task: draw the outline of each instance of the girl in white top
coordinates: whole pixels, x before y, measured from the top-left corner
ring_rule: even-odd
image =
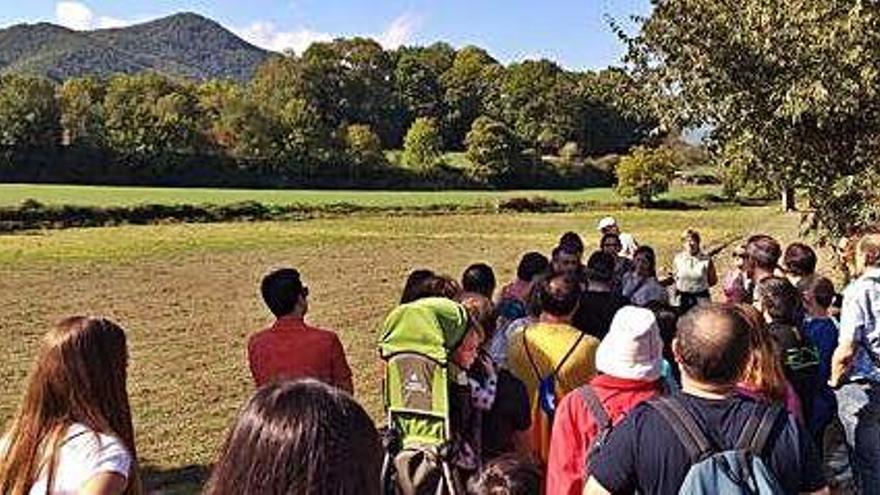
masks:
[[[701,251],[701,239],[699,233],[689,229],[683,235],[684,250],[675,256],[673,263],[675,286],[679,302],[680,311],[685,312],[702,301],[708,301],[710,297],[709,289],[717,284],[717,275],[712,258]]]
[[[117,324],[103,318],[73,317],[64,320],[44,337],[41,349],[29,378],[23,403],[0,447],[0,493],[6,495],[141,495],[141,491],[128,396],[126,389],[127,348],[125,333]]]

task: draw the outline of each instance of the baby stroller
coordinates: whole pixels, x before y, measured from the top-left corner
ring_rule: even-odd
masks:
[[[385,364],[383,391],[387,420],[385,440],[386,453],[383,465],[383,483],[386,493],[398,495],[439,495],[463,493],[451,459],[454,452],[453,441],[450,381],[452,371],[450,357],[467,333],[469,324],[468,314],[462,305],[445,298],[427,298],[399,306],[385,320],[379,343],[380,354]]]

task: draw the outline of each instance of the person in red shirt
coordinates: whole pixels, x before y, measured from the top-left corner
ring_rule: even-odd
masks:
[[[313,378],[353,394],[352,374],[347,362],[341,342],[335,333],[308,325],[303,319],[309,308],[308,299],[308,288],[302,284],[299,272],[294,269],[286,268],[274,271],[263,278],[261,290],[264,301],[277,319],[272,326],[253,335],[248,341],[248,357],[250,369],[257,387],[273,382],[303,378]]]
[[[657,395],[663,390],[661,374],[663,345],[655,316],[650,310],[627,305],[616,313],[609,331],[597,349],[596,368],[601,374],[591,380],[588,385],[575,390],[564,397],[556,413],[552,433],[547,472],[546,493],[557,495],[581,495],[587,473],[587,454],[594,446],[601,428],[587,403],[587,394],[592,394],[606,414],[612,425],[621,421],[630,410],[640,403]]]

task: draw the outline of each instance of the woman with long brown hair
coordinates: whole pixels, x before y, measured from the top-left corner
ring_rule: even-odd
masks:
[[[128,354],[124,329],[107,319],[77,316],[63,320],[43,338],[42,346],[28,380],[24,400],[0,445],[0,493],[5,495],[139,495],[141,490],[130,408],[126,386]]]
[[[739,391],[744,394],[761,400],[783,404],[789,412],[801,420],[802,414],[799,398],[785,376],[781,362],[779,348],[773,336],[770,332],[763,316],[754,306],[746,304],[738,304],[733,307],[749,324],[751,356],[738,386]]]
[[[381,491],[382,446],[373,422],[360,405],[346,393],[314,380],[301,380],[269,384],[259,389],[246,404],[229,434],[204,491],[205,495],[283,495],[292,494],[379,495]]]

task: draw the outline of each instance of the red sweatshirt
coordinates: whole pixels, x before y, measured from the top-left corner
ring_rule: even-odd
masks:
[[[556,411],[552,432],[548,464],[546,494],[551,495],[581,495],[586,474],[585,467],[586,450],[600,429],[588,411],[579,390],[575,390],[564,397]],[[599,375],[591,380],[590,384],[611,418],[614,425],[620,422],[630,410],[640,403],[659,394],[662,388],[661,381],[643,381],[618,378],[608,375]]]

